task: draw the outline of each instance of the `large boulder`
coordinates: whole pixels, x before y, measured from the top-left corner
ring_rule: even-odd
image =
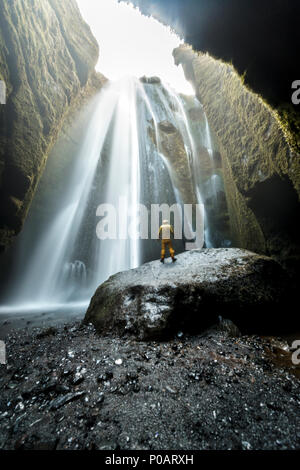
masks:
[[[267,331],[271,333],[276,323],[277,308],[287,304],[288,282],[285,272],[277,262],[270,258],[240,249],[203,249],[189,251],[177,256],[177,263],[171,263],[168,259],[165,264],[155,261],[145,264],[138,268],[122,272],[112,276],[97,289],[91,301],[85,317],[85,322],[91,322],[100,333],[132,334],[140,340],[164,338],[179,331],[198,332],[215,323],[220,315],[235,322],[242,331],[253,332]]]

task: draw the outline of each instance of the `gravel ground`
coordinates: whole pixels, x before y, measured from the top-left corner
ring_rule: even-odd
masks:
[[[216,326],[200,336],[190,337],[179,333],[169,342],[139,342],[131,338],[108,336],[100,337],[91,325],[82,325],[79,321],[63,326],[13,331],[6,337],[6,344],[8,365],[0,365],[0,449],[73,449],[130,450],[273,449],[300,449],[299,388],[300,368],[292,365],[290,352],[286,343],[278,338],[250,336],[232,337]]]

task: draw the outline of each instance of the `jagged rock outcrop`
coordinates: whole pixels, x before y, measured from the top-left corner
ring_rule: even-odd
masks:
[[[75,0],[46,0],[42,2],[21,0],[1,0],[0,32],[0,79],[5,81],[7,90],[6,105],[0,105],[0,166],[1,170],[0,193],[1,202],[0,219],[0,246],[2,250],[21,229],[39,179],[42,173],[51,147],[68,111],[77,104],[80,99],[102,85],[102,78],[95,74],[94,69],[98,56],[98,46],[87,24],[83,21]]]
[[[158,261],[147,263],[138,268],[119,273],[111,277],[97,289],[86,313],[85,322],[92,322],[100,333],[114,332],[121,335],[130,334],[142,339],[165,337],[179,331],[198,332],[218,321],[218,314],[230,319],[245,331],[266,331],[270,333],[275,326],[281,323],[276,307],[286,305],[288,280],[284,271],[277,262],[269,258],[245,250],[235,249],[205,249],[203,250],[194,250],[178,255],[176,263],[167,263],[163,265]]]
[[[292,269],[299,264],[300,256],[299,238],[295,222],[299,217],[300,175],[299,156],[290,146],[277,114],[257,95],[249,90],[231,65],[216,60],[206,54],[195,53],[190,46],[181,46],[173,51],[176,64],[182,64],[187,78],[193,83],[197,96],[203,105],[211,127],[216,135],[222,157],[224,177],[232,231],[237,246],[272,255]]]

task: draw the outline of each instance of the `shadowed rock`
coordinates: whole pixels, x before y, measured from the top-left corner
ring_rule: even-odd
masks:
[[[277,262],[270,258],[240,249],[204,249],[191,251],[178,255],[176,264],[166,262],[163,266],[157,261],[150,262],[138,268],[119,273],[111,277],[96,290],[85,316],[85,322],[92,322],[100,333],[114,332],[120,335],[131,334],[142,340],[152,338],[161,338],[169,336],[177,331],[199,332],[217,322],[219,314],[231,320],[243,331],[259,332],[264,331],[271,332],[279,323],[276,313],[278,307],[285,303],[288,293],[288,279],[284,271]]]
[[[0,78],[6,85],[6,105],[0,105],[0,251],[9,246],[12,240],[20,231],[25,220],[39,181],[44,170],[49,153],[66,118],[82,105],[83,99],[93,95],[102,85],[102,76],[95,73],[94,69],[99,53],[99,47],[89,27],[83,19],[75,0],[45,0],[41,2],[26,2],[20,0],[10,1],[4,0],[1,4],[0,27],[0,59],[1,65]]]

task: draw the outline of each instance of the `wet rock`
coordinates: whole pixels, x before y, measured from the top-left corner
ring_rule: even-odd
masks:
[[[98,375],[97,380],[98,383],[102,382],[106,382],[110,380],[113,376],[113,372],[109,369],[105,371],[105,373]]]
[[[52,336],[55,335],[57,330],[53,327],[50,327],[44,330],[40,333],[37,336],[38,339],[41,339],[48,336]]]
[[[97,400],[97,404],[102,404],[104,401],[105,397],[103,393],[101,391],[101,394],[100,392]]]
[[[140,82],[148,84],[159,84],[161,83],[161,79],[160,78],[155,76],[151,77],[148,77],[144,76],[139,79],[140,81]]]
[[[59,397],[53,400],[50,404],[49,409],[52,410],[56,410],[68,403],[72,401],[76,400],[82,397],[85,393],[84,391],[80,391],[80,392],[73,393],[69,393],[61,397]]]
[[[177,130],[175,126],[171,123],[168,121],[163,121],[159,123],[159,129],[164,132],[169,133],[175,133]]]
[[[219,316],[219,326],[220,330],[226,333],[230,336],[233,337],[237,337],[241,336],[241,333],[239,329],[231,320],[227,319],[225,319],[221,316]]]
[[[72,383],[74,385],[78,385],[84,381],[84,376],[82,374],[78,373],[76,373]]]
[[[92,322],[99,333],[115,332],[121,335],[128,334],[133,335],[140,339],[158,339],[173,334],[186,331],[196,333],[217,322],[220,312],[226,320],[221,320],[221,329],[233,336],[239,336],[239,328],[247,332],[261,332],[274,329],[282,323],[278,307],[283,307],[287,298],[289,282],[284,270],[273,259],[244,250],[243,249],[212,249],[194,250],[178,255],[176,265],[167,263],[163,266],[158,261],[150,262],[138,268],[119,273],[111,277],[97,289],[86,312],[85,323]]]
[[[176,394],[177,392],[176,390],[168,385],[167,384],[166,389],[167,391],[172,394]]]

